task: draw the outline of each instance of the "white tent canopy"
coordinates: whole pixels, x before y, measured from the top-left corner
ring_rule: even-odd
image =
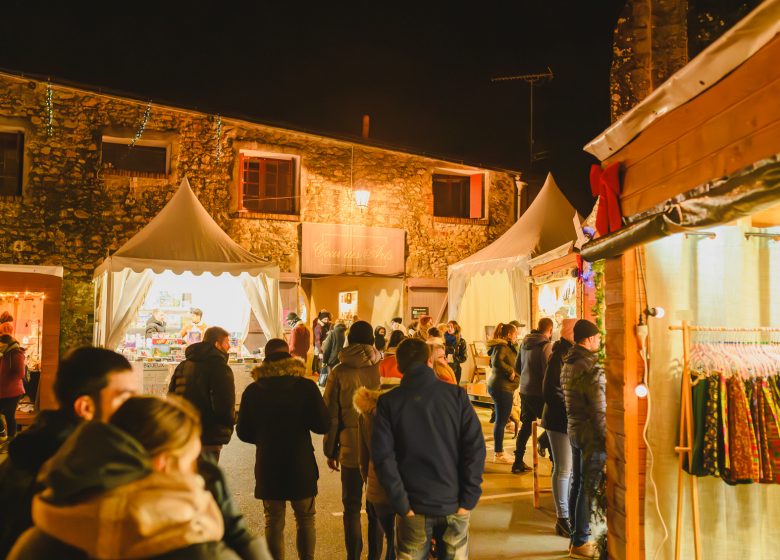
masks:
[[[95,274],[96,290],[94,343],[112,349],[117,348],[127,328],[143,302],[151,285],[154,274],[169,270],[177,274],[189,271],[197,275],[207,272],[216,275],[227,273],[241,277],[241,282],[256,318],[268,338],[282,336],[281,307],[277,266],[249,252],[234,241],[223,231],[197,199],[185,177],[176,193],[156,217],[96,269]]]
[[[577,236],[574,226],[576,211],[557,186],[551,174],[548,174],[543,187],[529,208],[513,226],[491,244],[467,258],[448,267],[449,317],[460,322],[465,332],[472,340],[483,336],[482,329],[485,325],[494,324],[499,321],[505,322],[515,318],[521,321],[528,321],[529,301],[528,279],[529,269],[528,260],[576,240]],[[490,308],[484,300],[499,287],[500,283],[512,295],[511,304],[498,318],[482,311]],[[489,291],[475,289],[477,283],[484,283],[489,277],[490,281]],[[474,305],[464,302],[466,296],[484,299]],[[495,283],[499,278],[504,278],[503,282]]]

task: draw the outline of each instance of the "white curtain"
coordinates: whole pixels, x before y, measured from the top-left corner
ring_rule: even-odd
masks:
[[[267,338],[283,338],[282,318],[282,304],[278,278],[274,279],[264,274],[252,276],[246,273],[241,273],[241,282],[256,318]]]
[[[522,322],[527,322],[527,316],[521,316],[516,308],[515,295],[509,273],[505,270],[495,272],[481,273],[473,275],[465,290],[456,320],[461,326],[464,339],[468,342],[486,339],[485,326],[494,326],[499,322],[506,323],[516,318]],[[524,287],[527,291],[527,282]]]
[[[105,287],[108,300],[106,308],[105,341],[105,347],[112,350],[117,348],[130,324],[135,317],[151,286],[154,273],[150,269],[139,273],[129,269],[125,269],[119,272],[109,272],[109,277]]]
[[[527,273],[524,269],[518,267],[508,271],[508,275],[515,305],[515,314],[514,318],[526,325],[526,331],[530,331],[533,327],[530,312],[530,292],[529,277]]]
[[[669,332],[668,327],[686,320],[692,324],[729,327],[780,326],[780,244],[766,239],[744,239],[748,223],[710,229],[718,235],[715,239],[691,236],[687,239],[681,234],[657,241],[646,247],[648,305],[665,307],[666,317],[650,320],[650,374],[651,414],[649,422],[649,440],[655,456],[654,478],[658,486],[659,502],[654,499],[648,469],[645,512],[646,558],[652,560],[663,536],[657,505],[670,534],[657,558],[674,558],[674,548],[677,489],[677,456],[673,449],[678,443],[681,368],[683,353],[681,332]],[[697,477],[703,558],[707,560],[724,560],[738,558],[757,560],[777,558],[780,547],[780,531],[776,523],[780,516],[780,484],[758,484],[730,486],[716,477]],[[682,558],[693,558],[693,534],[691,526],[689,483],[686,475],[686,486],[682,546]]]

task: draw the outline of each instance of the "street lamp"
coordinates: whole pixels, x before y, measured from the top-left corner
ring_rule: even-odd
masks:
[[[360,210],[365,210],[368,205],[370,197],[370,191],[366,190],[356,190],[354,192],[355,198],[355,202],[357,206]]]

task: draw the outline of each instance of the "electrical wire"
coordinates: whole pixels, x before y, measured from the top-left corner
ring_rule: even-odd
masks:
[[[654,463],[654,455],[647,436],[651,413],[651,408],[652,392],[648,392],[647,397],[647,413],[646,422],[643,431],[643,437],[648,453],[649,480],[653,489],[656,511],[664,532],[664,537],[656,549],[653,560],[657,560],[664,544],[669,540],[669,532],[660,509],[658,489],[653,475]]]

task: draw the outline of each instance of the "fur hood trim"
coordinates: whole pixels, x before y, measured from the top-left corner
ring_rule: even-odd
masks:
[[[252,378],[256,380],[261,378],[287,376],[294,376],[305,377],[306,373],[306,367],[303,361],[293,357],[271,362],[265,362],[252,370]]]
[[[372,390],[365,387],[360,387],[355,393],[353,399],[353,404],[358,413],[370,414],[374,414],[376,411],[378,399],[382,392],[378,390]]]

